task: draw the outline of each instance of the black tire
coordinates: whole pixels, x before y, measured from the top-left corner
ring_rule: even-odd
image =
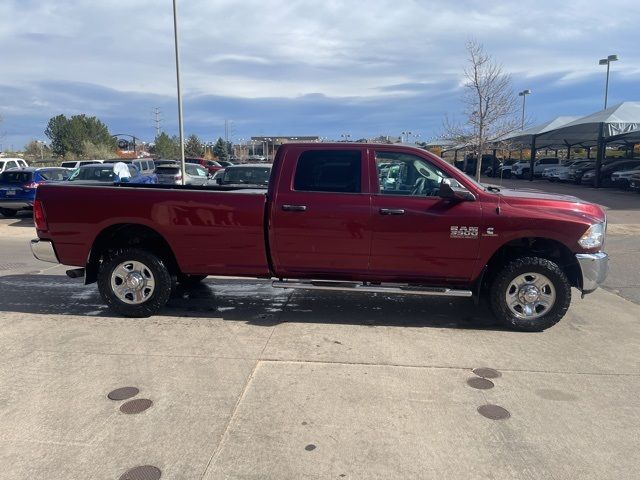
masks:
[[[571,301],[571,286],[565,274],[557,264],[547,259],[536,257],[521,257],[506,263],[497,273],[491,285],[489,296],[491,310],[498,321],[509,328],[521,331],[534,332],[542,331],[558,323],[565,316]],[[555,292],[555,301],[545,314],[533,319],[519,317],[509,308],[505,297],[512,281],[518,277],[527,273],[538,273],[544,275],[551,283]]]
[[[100,294],[110,309],[124,316],[142,318],[153,315],[163,308],[169,299],[172,288],[172,279],[170,273],[161,258],[145,250],[134,248],[125,248],[111,252],[101,264],[98,274],[98,286]],[[119,265],[129,261],[141,262],[151,272],[155,284],[152,292],[147,300],[138,304],[129,304],[119,298],[113,290],[111,283],[112,274]]]
[[[184,286],[191,286],[196,285],[202,281],[207,278],[207,275],[195,275],[179,274],[177,277],[177,282]]]
[[[4,217],[11,218],[15,217],[17,214],[17,210],[4,208],[0,208],[0,212]]]

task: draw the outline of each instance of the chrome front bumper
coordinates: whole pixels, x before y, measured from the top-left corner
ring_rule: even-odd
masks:
[[[582,294],[590,293],[597,289],[600,284],[604,282],[608,273],[608,255],[602,251],[594,254],[576,254],[576,258],[580,266],[582,277]]]
[[[33,252],[34,257],[42,261],[53,263],[60,263],[55,252],[52,242],[48,240],[34,239],[30,243],[32,254]]]

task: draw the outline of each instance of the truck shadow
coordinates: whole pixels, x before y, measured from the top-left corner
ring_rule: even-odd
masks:
[[[471,299],[458,299],[342,292],[297,291],[272,288],[269,281],[252,279],[242,280],[228,279],[222,280],[209,278],[201,284],[188,289],[179,287],[159,315],[170,317],[217,318],[260,326],[273,326],[282,323],[329,323],[374,326],[399,326],[474,329],[500,329],[486,307],[475,305]],[[58,275],[25,275],[0,276],[0,311],[49,315],[69,315],[91,317],[117,317],[105,307],[95,285],[86,286],[78,279],[74,280]]]

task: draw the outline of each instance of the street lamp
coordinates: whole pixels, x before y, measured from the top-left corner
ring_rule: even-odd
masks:
[[[522,109],[521,126],[521,130],[524,130],[525,116],[525,112],[526,96],[532,93],[530,89],[526,89],[518,93],[518,95],[523,97]]]
[[[404,143],[405,143],[405,135],[406,137],[406,143],[409,143],[410,134],[411,136],[412,132],[410,131],[404,131],[402,132],[401,133],[401,142]]]
[[[351,135],[349,134],[341,134],[341,138],[345,139],[342,141],[346,142],[349,142],[351,137]]]
[[[610,68],[610,63],[618,60],[618,56],[614,54],[604,59],[599,59],[599,65],[607,65],[607,69],[605,89],[604,109],[608,108],[607,107],[608,91],[609,78]]]

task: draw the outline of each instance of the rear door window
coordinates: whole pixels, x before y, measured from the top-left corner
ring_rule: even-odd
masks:
[[[361,172],[362,166],[360,150],[311,150],[301,154],[298,160],[294,180],[294,189],[298,191],[332,192],[339,193],[361,193]]]

